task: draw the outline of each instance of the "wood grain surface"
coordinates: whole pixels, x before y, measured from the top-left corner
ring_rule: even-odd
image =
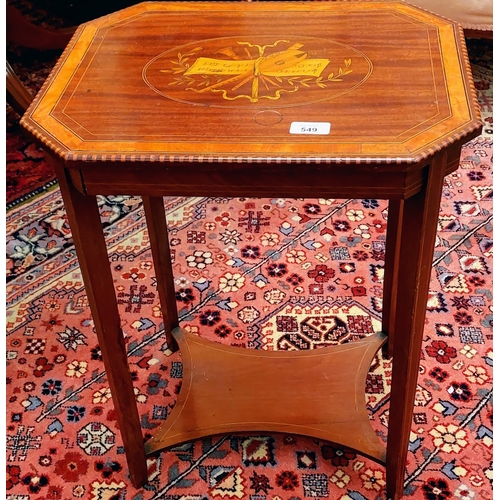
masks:
[[[333,161],[347,160],[416,162],[479,129],[480,123],[474,103],[462,34],[455,24],[398,2],[268,2],[260,3],[198,2],[143,3],[80,26],[49,82],[23,119],[23,125],[73,166],[90,161],[251,161],[288,159],[295,162],[310,158]],[[290,134],[291,122],[329,122],[331,131],[326,135]]]
[[[367,374],[374,356],[386,339],[385,335],[379,333],[355,342],[308,351],[292,352],[259,351],[217,344],[177,328],[172,331],[180,346],[183,362],[183,382],[177,403],[169,417],[146,444],[146,452],[150,454],[161,449],[209,435],[247,431],[263,431],[301,434],[339,443],[352,448],[380,463],[385,463],[385,448],[371,427],[365,401],[365,387]]]
[[[480,133],[481,125],[462,30],[455,24],[400,2],[383,1],[355,2],[153,2],[139,4],[81,26],[22,119],[21,125],[44,146],[53,160],[65,202],[120,425],[133,485],[140,488],[147,480],[145,454],[212,433],[261,430],[301,433],[349,446],[387,466],[387,496],[393,500],[401,498],[416,387],[431,265],[443,177],[458,167],[461,145]],[[383,340],[383,333],[353,344],[309,352],[259,353],[211,344],[179,330],[165,215],[163,195],[269,197],[388,198],[389,208],[382,326],[390,341],[386,354],[394,355],[387,451],[379,442],[369,424],[364,403],[364,383],[371,359]],[[105,245],[95,195],[139,195],[143,198],[167,340],[172,351],[180,344],[185,370],[181,396],[171,415],[144,449]],[[298,396],[275,398],[291,383]],[[293,122],[306,122],[298,127],[300,134],[290,133]],[[338,377],[329,376],[333,364]]]

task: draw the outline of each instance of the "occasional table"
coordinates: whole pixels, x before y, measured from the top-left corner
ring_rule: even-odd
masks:
[[[132,482],[138,488],[147,482],[146,455],[201,436],[240,431],[275,431],[302,434],[345,445],[387,466],[387,498],[401,498],[443,177],[458,167],[461,146],[480,133],[481,127],[463,35],[458,25],[400,2],[364,2],[155,2],[139,4],[80,26],[47,81],[20,123],[42,144],[56,169],[117,414]],[[162,196],[377,198],[389,199],[382,331],[356,342],[312,351],[267,352],[223,346],[188,333],[179,327]],[[173,412],[144,446],[96,195],[139,195],[143,199],[167,341],[173,350],[180,346],[184,369],[182,388]],[[386,354],[394,356],[387,447],[383,446],[371,427],[365,404],[364,387],[370,361],[388,336]]]

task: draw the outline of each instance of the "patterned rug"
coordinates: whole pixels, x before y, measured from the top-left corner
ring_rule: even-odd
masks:
[[[257,500],[299,500],[313,498],[352,500],[385,500],[385,469],[350,450],[318,440],[291,435],[264,433],[229,435],[196,441],[164,452],[149,461],[149,483],[140,491],[131,486],[116,419],[60,193],[54,188],[7,212],[7,500],[164,500],[242,499]],[[380,328],[387,202],[378,200],[179,198],[165,198],[172,248],[177,299],[183,328],[218,342],[253,349],[307,349],[369,335]],[[405,484],[405,495],[412,500],[492,499],[492,52],[490,43],[471,41],[469,45],[475,82],[486,127],[482,136],[464,146],[460,168],[446,179],[443,193]],[[182,358],[166,349],[142,206],[138,198],[112,196],[99,198],[144,436],[148,438],[173,410],[182,380]],[[386,441],[391,363],[377,356],[366,383],[366,403],[374,429],[382,441]]]

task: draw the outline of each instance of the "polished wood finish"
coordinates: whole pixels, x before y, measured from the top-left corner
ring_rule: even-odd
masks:
[[[19,46],[41,50],[63,49],[69,42],[75,30],[73,27],[58,30],[54,29],[47,29],[36,25],[27,20],[20,11],[11,5],[6,5],[6,40]]]
[[[467,38],[476,38],[488,40],[493,40],[493,31],[491,30],[466,29],[465,29],[464,28],[464,33]]]
[[[96,198],[92,196],[86,196],[75,189],[66,170],[59,161],[51,161],[56,172],[68,219],[90,307],[112,397],[128,462],[131,480],[135,484],[144,484],[147,480],[146,460],[140,423],[131,376],[128,365],[123,332],[121,328],[120,319],[106,245]]]
[[[163,197],[157,197],[143,196],[143,203],[155,270],[156,270],[157,286],[160,299],[162,314],[164,321],[166,340],[173,353],[178,349],[177,343],[172,335],[172,331],[179,325],[177,306],[175,296],[174,281],[171,260],[171,255],[168,237],[168,232],[164,209]]]
[[[387,337],[380,333],[356,342],[309,351],[289,352],[257,351],[217,344],[177,328],[172,331],[179,343],[183,361],[183,382],[177,403],[169,418],[146,444],[146,453],[150,453],[209,435],[245,431],[264,431],[300,434],[335,442],[355,449],[380,463],[385,463],[386,452],[370,423],[365,401],[365,387],[367,374],[374,356]],[[279,393],[279,405],[275,400]],[[331,370],[335,365],[335,375]]]
[[[400,235],[401,241],[401,249],[399,265],[401,272],[397,273],[397,297],[393,341],[393,365],[387,453],[387,498],[397,498],[403,489],[405,468],[400,459],[407,454],[414,406],[414,396],[416,389],[421,353],[421,348],[428,294],[443,181],[446,165],[446,151],[435,156],[428,168],[426,187],[418,194],[402,202]],[[419,236],[415,240],[415,231]]]
[[[297,197],[330,197],[333,188],[338,198],[364,197],[368,189],[374,198],[392,198],[396,196],[410,197],[421,189],[424,179],[421,167],[404,165],[396,168],[392,165],[358,165],[354,169],[352,165],[335,166],[318,164],[314,162],[295,165],[286,162],[266,164],[241,163],[189,164],[182,167],[178,164],[150,164],[148,169],[150,176],[144,180],[144,165],[124,162],[118,179],[114,172],[104,171],[90,163],[80,170],[81,178],[80,188],[90,194],[99,194],[105,190],[111,194],[127,193],[140,195],[143,189],[142,185],[147,184],[148,193],[154,196],[169,195],[202,196],[209,192],[213,196],[247,196],[250,191],[256,196]],[[330,178],[335,183],[335,187],[326,181]]]
[[[388,205],[388,218],[386,234],[386,244],[384,274],[383,303],[382,330],[389,335],[389,340],[383,347],[383,354],[386,359],[392,358],[393,354],[395,327],[396,306],[397,302],[398,290],[397,286],[401,260],[401,247],[402,217],[403,199],[391,199]]]
[[[177,338],[185,368],[183,387],[173,414],[146,445],[147,453],[206,435],[239,430],[275,430],[301,433],[351,446],[387,466],[387,491],[392,500],[401,498],[417,376],[442,178],[458,167],[461,145],[480,133],[481,125],[462,31],[457,25],[400,2],[364,2],[271,2],[255,3],[201,2],[143,3],[82,25],[20,123],[49,151],[55,161],[93,313],[100,342],[106,346],[105,366],[110,376],[133,483],[138,487],[146,481],[142,439],[128,372],[111,277],[104,270],[107,258],[94,200],[97,194],[131,194],[143,197],[167,339],[173,350]],[[163,200],[163,195],[268,197],[381,198],[390,199],[385,270],[383,326],[394,361],[391,390],[391,413],[386,454],[370,429],[363,404],[362,385],[370,361],[384,334],[345,346],[313,352],[264,353],[214,345],[179,329]],[[329,122],[331,130],[323,135],[290,134],[291,122]],[[350,376],[323,380],[316,372],[325,371],[324,363],[345,367]],[[272,393],[286,393],[291,380],[302,389],[282,407]],[[314,380],[316,393],[304,389]],[[327,404],[332,394],[341,404]],[[222,398],[214,388],[223,387]]]
[[[34,25],[25,18],[18,9],[10,5],[6,5],[6,41],[23,47],[32,48],[40,50],[64,49],[69,42],[76,28],[67,28],[60,30],[53,30],[47,29]],[[19,115],[23,115],[32,101],[33,97],[29,90],[23,84],[7,60],[6,65],[6,92],[7,102]]]
[[[90,162],[123,162],[284,162],[296,164],[309,159],[320,163],[386,163],[390,161],[403,164],[422,162],[437,151],[459,140],[479,127],[478,116],[471,107],[472,91],[467,83],[467,64],[460,29],[450,22],[398,2],[295,3],[291,2],[249,3],[148,3],[135,6],[82,25],[77,31],[50,87],[41,95],[26,124],[66,161],[68,168],[83,168]],[[332,124],[329,136],[289,135],[290,122],[326,120]],[[259,67],[247,77],[249,67],[258,63]],[[289,68],[291,56],[301,61]],[[98,119],[105,112],[106,120]]]
[[[7,102],[19,115],[23,115],[34,98],[17,76],[8,61],[6,63],[6,94]]]

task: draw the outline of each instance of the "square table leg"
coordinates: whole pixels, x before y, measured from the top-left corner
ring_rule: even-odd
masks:
[[[172,330],[179,326],[178,314],[175,296],[175,291],[170,249],[168,237],[168,232],[164,207],[163,197],[156,197],[142,196],[143,204],[148,230],[155,271],[157,282],[157,286],[164,323],[165,333],[167,343],[171,351],[174,352],[178,349],[177,343],[172,334]]]
[[[428,168],[427,180],[421,191],[401,203],[401,224],[400,237],[401,241],[399,269],[397,276],[397,300],[395,313],[393,339],[393,360],[386,468],[387,468],[387,499],[396,500],[402,498],[407,453],[414,406],[414,398],[419,370],[422,340],[434,250],[443,181],[447,159],[447,154],[437,154]]]
[[[402,496],[407,452],[419,366],[423,330],[442,185],[447,159],[444,153],[434,158],[428,168],[427,180],[423,189],[415,195],[405,200],[390,201],[390,218],[387,247],[388,272],[384,297],[388,297],[390,305],[383,320],[391,339],[391,350],[394,354],[387,459],[387,486],[388,498],[395,500]],[[93,316],[114,403],[117,409],[132,482],[137,488],[147,482],[146,461],[141,429],[126,354],[104,236],[95,196],[82,194],[72,183],[71,177],[61,164],[54,162],[66,208]],[[178,320],[163,197],[143,197],[144,206],[158,283],[158,287],[168,344],[173,350],[177,348],[170,331],[178,325]]]
[[[131,375],[129,368],[112,275],[96,197],[91,195],[84,195],[75,188],[68,173],[61,164],[53,159],[52,163],[56,172],[66,211],[90,307],[115,408],[126,455],[131,480],[135,487],[142,487],[147,482],[147,470],[144,443]]]
[[[388,205],[388,219],[386,237],[386,242],[384,272],[383,297],[382,326],[382,331],[388,335],[388,342],[381,348],[385,358],[392,358],[393,354],[394,335],[397,294],[397,283],[399,271],[401,235],[402,228],[403,200],[399,199],[390,199]]]

